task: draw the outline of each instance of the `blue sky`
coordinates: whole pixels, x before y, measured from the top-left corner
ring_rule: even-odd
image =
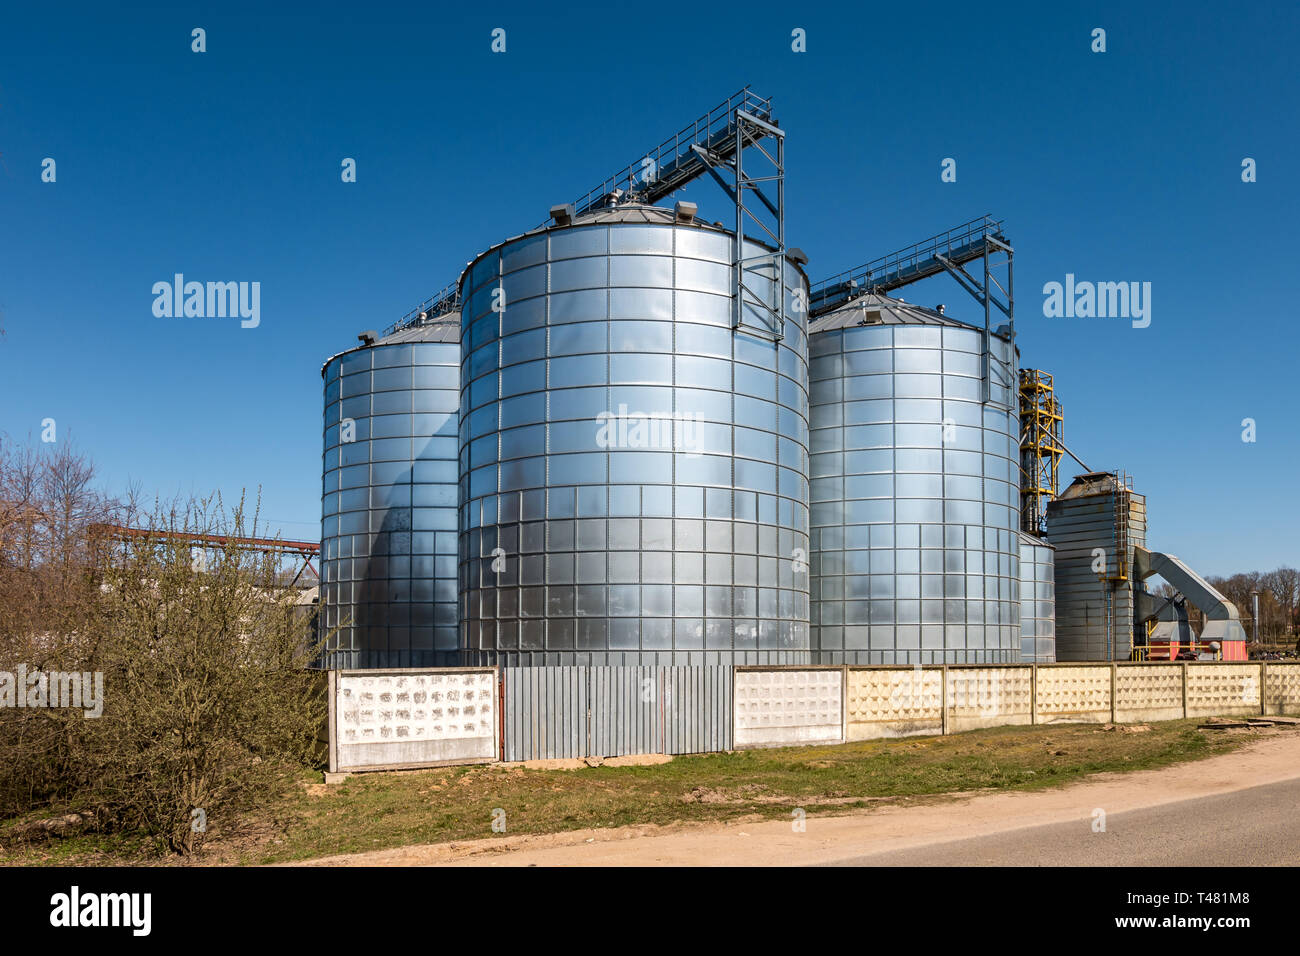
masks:
[[[987,212],[1003,219],[1015,246],[1021,364],[1053,372],[1066,413],[1066,442],[1094,468],[1125,468],[1148,499],[1152,544],[1212,574],[1298,563],[1295,268],[1287,225],[1297,220],[1296,8],[1173,4],[889,4],[694,6],[673,16],[602,6],[317,4],[271,15],[255,6],[177,4],[125,11],[99,5],[7,5],[0,24],[0,433],[37,439],[44,417],[95,459],[110,490],[134,481],[159,495],[262,487],[264,517],[291,539],[319,535],[321,363],[367,328],[382,328],[447,282],[481,249],[541,222],[551,204],[574,198],[746,83],[772,100],[787,135],[787,238],[808,252],[816,279]],[[1044,319],[1042,286],[1069,273],[1086,280],[1152,282],[1152,325],[1139,330],[1123,319]],[[261,282],[261,326],[243,330],[234,319],[155,318],[151,286],[180,272],[193,279]],[[936,278],[899,294],[974,321],[983,317],[954,283]],[[684,191],[709,218],[723,218],[726,199],[705,180]],[[507,29],[507,53],[490,53],[492,28]],[[342,158],[357,159],[357,183],[340,182]],[[191,53],[191,28],[207,30],[207,53]],[[1107,30],[1107,52],[1090,52],[1092,28]],[[1242,158],[1257,160],[1258,182],[1241,182]],[[957,159],[957,182],[940,182],[943,158]],[[807,53],[791,52],[793,28],[807,30]],[[56,159],[57,182],[41,183],[43,158]],[[1257,420],[1257,442],[1240,440],[1245,417]]]

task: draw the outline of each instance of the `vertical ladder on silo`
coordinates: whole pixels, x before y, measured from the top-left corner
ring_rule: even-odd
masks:
[[[1112,580],[1123,582],[1128,580],[1128,544],[1130,497],[1132,486],[1132,478],[1119,470],[1115,475],[1114,500],[1115,547],[1116,555],[1116,572]]]

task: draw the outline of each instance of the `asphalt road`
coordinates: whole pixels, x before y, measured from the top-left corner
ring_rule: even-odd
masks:
[[[1107,815],[1104,832],[1093,832],[1092,816],[1068,823],[1058,823],[868,855],[822,864],[837,866],[1300,866],[1300,778],[1233,792]]]

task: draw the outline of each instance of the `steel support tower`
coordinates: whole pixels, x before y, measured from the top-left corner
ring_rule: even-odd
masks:
[[[1046,504],[1059,493],[1059,467],[1064,452],[1063,439],[1063,417],[1061,405],[1054,395],[1053,376],[1038,369],[1022,369],[1019,373],[1021,504],[1021,527],[1023,531],[1038,536],[1045,534]]]

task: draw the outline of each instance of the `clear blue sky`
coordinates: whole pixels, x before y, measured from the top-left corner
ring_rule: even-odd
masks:
[[[988,211],[1005,220],[1016,250],[1021,362],[1055,373],[1069,445],[1095,468],[1126,468],[1150,502],[1151,542],[1209,575],[1299,562],[1295,251],[1285,224],[1297,222],[1297,10],[1293,5],[1149,4],[843,4],[652,7],[313,3],[290,15],[249,6],[172,4],[131,11],[97,5],[6,4],[0,28],[0,432],[37,438],[46,416],[96,460],[111,490],[133,480],[162,495],[263,486],[264,513],[287,537],[316,538],[319,530],[321,362],[367,328],[381,328],[448,281],[481,249],[531,226],[745,83],[771,98],[788,136],[788,238],[808,252],[816,279]],[[155,318],[151,286],[179,271],[193,279],[261,282],[261,327],[241,330],[237,320]],[[1042,285],[1070,273],[1084,280],[1152,282],[1152,326],[1143,330],[1117,319],[1044,319]],[[945,279],[901,293],[968,319],[980,318],[976,305]],[[722,218],[725,201],[711,181],[687,188],[708,218]],[[489,52],[492,28],[507,29],[507,53]],[[207,53],[191,53],[191,28],[207,29]],[[357,159],[358,182],[340,182],[342,158]],[[1107,53],[1090,52],[1092,28],[1107,29]],[[942,158],[957,159],[957,183],[940,182]],[[1258,183],[1241,182],[1242,158],[1258,161]],[[39,181],[44,157],[57,160],[57,183]],[[1244,417],[1257,419],[1257,443],[1240,441]],[[807,53],[790,51],[793,28],[807,30]]]

